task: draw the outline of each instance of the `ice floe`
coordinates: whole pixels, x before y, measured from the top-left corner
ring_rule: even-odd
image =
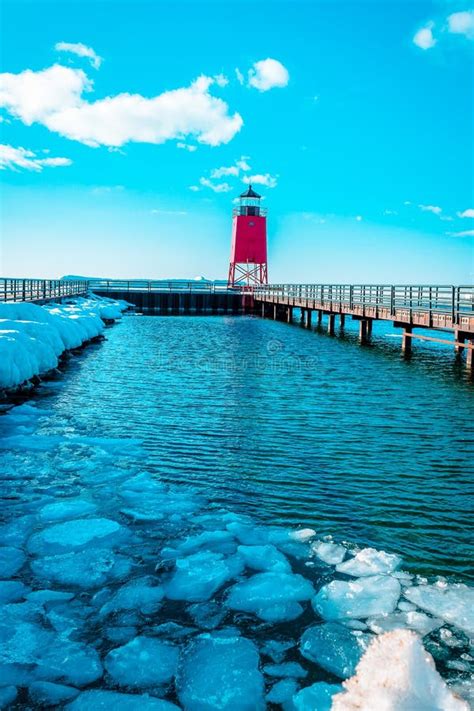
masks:
[[[144,689],[169,683],[175,675],[177,667],[179,651],[178,647],[159,640],[142,636],[138,636],[123,646],[110,651],[105,659],[104,665],[109,675],[118,686]]]
[[[259,711],[265,708],[263,677],[258,667],[259,655],[253,642],[243,637],[218,637],[208,634],[198,638],[187,647],[181,659],[177,677],[177,687],[178,697],[185,711]]]
[[[285,679],[282,679],[272,686],[272,688],[266,696],[266,701],[270,703],[283,705],[287,703],[289,704],[296,693],[298,689],[298,684],[294,679],[289,678]]]
[[[463,584],[454,583],[450,584],[421,585],[408,588],[404,592],[405,597],[414,604],[464,631],[474,637],[474,589]]]
[[[176,561],[176,568],[172,577],[165,585],[165,594],[168,599],[177,600],[185,600],[191,602],[199,602],[209,600],[223,584],[240,574],[244,567],[242,559],[236,555],[226,558],[221,554],[208,551],[202,551]]]
[[[348,618],[364,618],[387,614],[393,612],[400,597],[401,587],[397,579],[387,576],[370,576],[347,582],[339,580],[334,580],[320,589],[312,602],[315,611],[326,620],[336,620]]]
[[[365,548],[360,551],[352,558],[335,566],[338,572],[357,577],[369,576],[392,573],[398,568],[402,561],[401,557],[397,555],[387,553],[383,551],[378,551],[372,548]]]
[[[310,581],[298,574],[268,572],[254,575],[241,583],[237,583],[230,589],[227,600],[227,604],[231,609],[252,613],[264,620],[270,622],[290,621],[296,618],[302,613],[303,609],[299,603],[310,599],[314,593],[314,589]]]
[[[321,560],[328,565],[336,565],[342,562],[346,555],[346,549],[344,546],[331,542],[317,541],[312,544],[311,547],[312,552]]]
[[[285,662],[278,664],[266,664],[263,669],[264,673],[271,677],[289,677],[297,679],[306,677],[308,673],[298,662]]]
[[[65,707],[70,711],[112,711],[154,711],[178,711],[178,707],[168,701],[152,697],[145,694],[140,695],[134,694],[124,694],[112,691],[94,689],[83,692],[73,701]]]
[[[454,695],[436,670],[432,657],[424,648],[418,636],[413,632],[406,630],[396,630],[375,638],[358,665],[356,675],[343,683],[344,691],[333,697],[332,711],[355,711],[376,709],[380,711],[470,711],[467,703]]]
[[[104,617],[113,613],[117,613],[126,610],[134,610],[146,615],[151,615],[157,611],[164,596],[164,591],[163,587],[156,584],[156,580],[150,576],[142,578],[135,579],[122,586],[100,609],[100,616]]]
[[[330,622],[313,626],[307,629],[302,636],[300,643],[300,652],[305,658],[314,662],[327,671],[343,679],[352,675],[364,652],[370,643],[372,636],[358,631],[353,631],[337,623]]]
[[[332,701],[334,696],[341,691],[341,685],[330,684],[323,682],[318,682],[310,686],[301,689],[298,693],[293,696],[291,710],[298,711],[330,711],[332,707]],[[376,710],[381,711],[381,709]]]
[[[8,546],[0,547],[0,578],[5,579],[14,576],[22,567],[26,560],[26,556],[20,549]]]
[[[127,537],[127,530],[116,521],[104,518],[92,518],[90,519],[81,519],[60,523],[46,528],[31,537],[28,543],[28,548],[31,553],[46,555],[53,555],[83,549],[87,546],[107,547],[114,548]]]

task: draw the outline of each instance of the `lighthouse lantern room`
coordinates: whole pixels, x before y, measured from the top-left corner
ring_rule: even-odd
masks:
[[[239,204],[233,211],[233,220],[231,254],[228,279],[228,287],[234,287],[251,286],[268,283],[266,229],[266,210],[260,206],[261,196],[250,186],[239,196]]]

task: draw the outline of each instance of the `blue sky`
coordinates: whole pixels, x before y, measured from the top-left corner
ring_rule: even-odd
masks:
[[[232,202],[253,175],[269,209],[269,281],[471,283],[474,277],[473,116],[472,62],[474,16],[468,2],[307,1],[143,2],[25,2],[3,1],[2,87],[0,93],[3,166],[1,208],[2,245],[1,264],[3,276],[56,277],[70,273],[132,278],[225,277],[229,258]]]

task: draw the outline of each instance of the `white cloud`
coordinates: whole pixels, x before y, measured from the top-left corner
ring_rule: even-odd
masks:
[[[406,206],[408,206],[412,205],[412,202],[407,200],[406,202],[405,200],[403,204]]]
[[[385,215],[390,216],[394,216],[398,215],[398,212],[394,210],[390,209],[385,209],[383,213]]]
[[[0,105],[25,124],[39,123],[58,134],[94,147],[102,145],[119,147],[129,142],[159,144],[171,139],[183,140],[186,136],[191,136],[201,143],[214,146],[229,142],[241,128],[243,121],[239,113],[229,114],[229,107],[222,99],[212,96],[208,91],[216,80],[202,75],[187,87],[164,92],[150,99],[137,94],[124,93],[93,101],[84,100],[83,94],[92,90],[93,85],[83,71],[58,65],[39,71],[26,70],[18,74],[5,73],[0,75]]]
[[[245,79],[243,73],[239,70],[241,69],[236,68],[235,71],[236,77],[239,84],[243,85],[245,81]]]
[[[222,167],[211,170],[211,178],[218,179],[224,176],[237,176],[239,173],[239,169],[236,165],[234,166]]]
[[[216,84],[220,87],[224,87],[228,85],[229,81],[229,80],[226,76],[221,73],[213,77]]]
[[[461,218],[474,218],[474,208],[469,208],[465,210],[457,213],[457,216]]]
[[[252,169],[247,161],[251,158],[248,156],[241,156],[241,158],[240,159],[236,161],[236,166],[245,172],[245,171],[249,171]]]
[[[98,70],[102,62],[102,58],[96,54],[96,52],[91,48],[81,43],[77,43],[57,42],[54,50],[59,51],[72,53],[80,57],[84,57],[89,59],[91,65]]]
[[[248,85],[257,89],[262,92],[277,87],[286,87],[289,81],[289,74],[284,65],[277,60],[268,57],[267,59],[255,62],[248,73]]]
[[[191,191],[196,192],[200,190],[199,186],[195,185],[188,186]]]
[[[357,215],[355,218],[356,221],[361,222],[363,219],[364,218],[360,215]]]
[[[474,236],[474,229],[469,229],[471,230],[467,230],[453,233],[447,233],[453,235],[451,236],[461,237],[470,236]]]
[[[217,193],[225,192],[229,192],[233,188],[226,182],[218,184],[214,183],[207,178],[201,177],[199,182],[201,186],[210,188],[212,190]]]
[[[260,184],[270,188],[276,187],[277,183],[277,176],[273,176],[268,173],[263,174],[257,174],[250,176],[243,176],[243,182],[247,184]]]
[[[433,35],[433,31],[434,23],[429,21],[425,26],[418,31],[414,36],[413,39],[414,44],[424,50],[434,47],[437,42]]]
[[[469,39],[474,39],[474,10],[467,10],[469,11],[456,12],[447,17],[449,32],[455,34],[461,34],[465,36]]]
[[[430,212],[434,214],[438,215],[442,212],[442,208],[438,206],[420,204],[418,206],[422,211],[426,212]]]
[[[0,144],[0,170],[8,169],[13,170],[23,169],[31,171],[40,172],[46,167],[62,167],[72,165],[71,159],[61,157],[43,158],[38,158],[34,152],[21,147],[14,147],[10,145]]]
[[[190,152],[193,152],[197,150],[197,146],[189,144],[187,144],[183,142],[177,142],[177,148],[186,150]]]

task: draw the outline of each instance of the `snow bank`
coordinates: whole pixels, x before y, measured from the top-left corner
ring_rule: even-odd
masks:
[[[124,302],[92,296],[88,298],[78,298],[64,303],[51,303],[41,306],[30,303],[8,303],[0,304],[0,390],[18,387],[32,378],[45,373],[57,367],[59,358],[65,351],[79,347],[86,342],[100,335],[104,329],[104,321],[119,319],[128,305]]]
[[[468,704],[454,695],[436,670],[433,658],[424,648],[418,636],[413,632],[406,630],[396,630],[375,638],[358,665],[355,676],[343,683],[345,691],[333,697],[332,711],[396,711],[413,709],[431,711],[469,711]]]

